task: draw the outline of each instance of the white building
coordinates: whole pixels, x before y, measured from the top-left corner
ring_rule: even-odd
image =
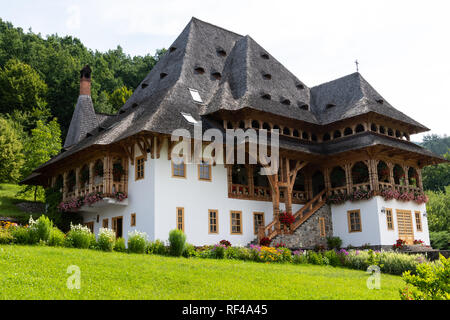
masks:
[[[399,237],[410,243],[419,239],[429,244],[428,227],[422,193],[421,169],[426,165],[443,162],[441,158],[409,141],[411,134],[427,131],[427,128],[394,108],[357,73],[311,88],[305,85],[248,36],[242,36],[193,18],[116,115],[96,114],[90,95],[91,70],[87,65],[81,72],[80,94],[62,152],[35,171],[23,183],[50,186],[62,191],[62,210],[79,211],[87,225],[96,233],[100,227],[113,228],[118,236],[127,237],[128,231],[137,230],[146,232],[151,240],[167,240],[169,231],[176,228],[184,230],[190,243],[196,245],[213,244],[225,239],[234,244],[246,245],[257,238],[267,237],[275,241],[287,241],[291,247],[308,247],[326,243],[326,237],[339,236],[346,245],[392,246]],[[226,129],[254,129],[258,133],[279,132],[279,174],[260,175],[260,164],[250,164],[250,155],[244,164],[233,164],[227,156],[213,162],[211,156],[205,157],[202,163],[173,164],[172,151],[177,145],[171,141],[172,131],[182,129],[194,137],[195,126],[202,123],[202,133],[211,128],[224,133]],[[284,224],[280,210],[293,215],[294,221],[288,229]],[[249,155],[252,149],[245,143]],[[392,197],[403,200],[384,200]]]

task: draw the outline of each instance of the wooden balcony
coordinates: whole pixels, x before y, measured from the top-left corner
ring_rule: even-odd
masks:
[[[247,185],[237,184],[231,184],[229,194],[229,198],[243,199],[250,200],[268,201],[272,201],[271,187],[255,186],[253,188],[253,193],[251,187]],[[301,204],[307,202],[307,195],[305,191],[298,191],[294,190],[292,193],[292,202],[296,204]],[[283,201],[285,200],[285,196],[284,191],[280,191],[280,200]]]

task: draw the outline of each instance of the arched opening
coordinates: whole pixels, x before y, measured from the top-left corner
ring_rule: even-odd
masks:
[[[89,171],[89,167],[85,164],[81,169],[80,174],[79,180],[80,178],[80,184],[81,188],[86,188],[89,184],[89,180],[90,176]]]
[[[299,137],[299,131],[296,129],[294,129],[293,132],[293,136],[295,137]]]
[[[352,168],[352,180],[353,184],[357,184],[366,183],[369,181],[369,171],[367,166],[364,162],[360,161],[355,164]]]
[[[125,171],[122,165],[122,161],[120,159],[116,159],[113,163],[113,181],[116,182],[120,182],[122,177],[125,173]]]
[[[386,133],[385,128],[384,126],[380,126],[379,131],[381,134],[385,134]]]
[[[67,182],[66,180],[67,186],[67,190],[69,193],[74,191],[75,189],[76,182],[76,178],[75,171],[73,170],[71,170],[68,175],[67,178]]]
[[[307,140],[309,140],[309,134],[306,132],[302,132],[302,139]]]
[[[293,190],[298,191],[305,191],[305,181],[304,176],[302,172],[299,172],[296,177],[293,188]]]
[[[315,134],[311,134],[311,140],[313,141],[317,141],[317,136]]]
[[[333,133],[333,138],[335,139],[341,137],[341,131],[337,130]]]
[[[253,168],[253,180],[254,186],[261,187],[269,187],[269,182],[267,176],[268,175],[261,174],[262,165],[255,165]]]
[[[371,131],[376,132],[377,132],[377,128],[376,124],[373,124],[372,122],[371,127]]]
[[[389,183],[390,181],[389,175],[390,177],[389,169],[387,165],[384,161],[379,161],[377,167],[378,181],[381,182]]]
[[[232,166],[232,184],[248,185],[248,178],[247,169],[245,165],[240,164],[236,164]]]
[[[233,126],[231,122],[229,121],[227,121],[227,125],[226,128],[229,129],[233,129]]]
[[[278,125],[274,125],[272,130],[278,130],[279,133],[280,131],[280,127]]]
[[[322,141],[329,141],[331,138],[329,133],[325,133],[322,138]]]
[[[345,128],[344,132],[344,136],[347,136],[353,134],[353,130],[349,127]]]
[[[398,185],[404,185],[405,183],[405,173],[403,169],[400,165],[396,164],[395,165],[393,169],[394,179],[394,183]]]
[[[269,132],[270,128],[270,125],[268,123],[264,122],[263,125],[263,129],[268,130]]]
[[[395,135],[397,138],[401,138],[402,135],[400,131],[398,130],[395,131]]]
[[[355,133],[357,133],[365,131],[364,126],[362,124],[358,124],[355,129]]]
[[[325,189],[324,174],[319,170],[312,175],[312,186],[313,196],[317,195],[319,193],[323,190]]]
[[[245,122],[244,121],[240,121],[239,124],[239,128],[241,129],[245,129]]]
[[[393,136],[394,134],[393,130],[390,128],[388,128],[388,136]]]
[[[94,167],[94,177],[103,177],[103,161],[99,159],[95,162]]]
[[[415,168],[411,167],[408,170],[408,177],[409,185],[415,187],[419,186],[418,185],[418,174]]]
[[[406,133],[403,134],[404,140],[405,138],[408,142],[410,140],[409,135]]]
[[[288,127],[284,127],[283,130],[283,134],[286,135],[290,135],[291,133],[289,128]]]
[[[330,174],[331,187],[333,188],[342,187],[346,185],[346,176],[345,171],[342,167],[338,166],[337,166],[333,168]]]
[[[253,120],[251,123],[251,127],[255,129],[259,129],[260,126],[258,121],[257,120]]]
[[[54,189],[59,191],[62,192],[63,184],[63,177],[60,173],[60,175],[58,175],[55,182]]]

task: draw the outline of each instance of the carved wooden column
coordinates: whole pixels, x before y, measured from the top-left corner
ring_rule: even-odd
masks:
[[[420,168],[418,168],[416,169],[418,178],[417,185],[423,193],[423,188],[422,173],[422,169]]]
[[[249,191],[249,195],[250,197],[254,197],[254,186],[253,171],[254,169],[252,165],[246,165],[247,172],[247,176]]]
[[[371,162],[372,163],[373,177],[374,190],[378,191],[379,189],[378,172],[378,160],[372,159]]]
[[[409,185],[409,175],[408,177],[409,166],[404,165],[402,168],[404,172],[405,187],[406,186],[408,189]]]
[[[394,164],[390,162],[389,163],[388,161],[387,166],[389,170],[389,181],[392,186],[392,188],[395,184],[393,169],[394,168]]]
[[[232,193],[232,165],[230,164],[225,164],[225,166],[227,169],[227,178],[228,190],[228,194],[231,195]]]
[[[325,188],[327,191],[328,196],[331,192],[331,185],[330,168],[327,167],[323,169],[324,174],[324,178]]]
[[[106,194],[110,194],[111,192],[111,175],[112,173],[110,161],[111,157],[110,159],[109,155],[108,155],[103,158],[103,193]]]
[[[283,181],[285,184],[286,182],[285,201],[286,212],[292,214],[292,189],[290,183],[290,163],[289,159],[285,158],[285,160]]]
[[[94,186],[94,168],[95,162],[93,161],[89,163],[89,193],[91,193],[95,190],[93,190]]]
[[[121,180],[123,188],[123,192],[128,193],[128,158],[123,158],[125,159],[121,159],[122,164],[124,171],[123,176],[122,174]]]
[[[65,172],[63,174],[63,193],[62,191],[63,195],[63,200],[66,200],[67,196],[68,187],[67,184],[67,176],[68,174],[69,173]]]
[[[351,171],[351,164],[345,164],[344,167],[345,172],[346,176],[346,180],[347,194],[350,194],[352,191],[353,187]]]
[[[79,196],[80,182],[80,169],[78,166],[75,170],[75,196],[77,197]]]

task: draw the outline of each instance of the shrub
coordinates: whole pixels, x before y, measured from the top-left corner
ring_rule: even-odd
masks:
[[[146,248],[147,240],[147,234],[144,232],[140,232],[136,230],[135,231],[129,232],[128,235],[128,251],[132,253],[144,253]]]
[[[114,245],[113,250],[117,252],[126,252],[125,239],[121,237],[117,238]]]
[[[100,228],[97,241],[97,245],[100,250],[112,252],[115,244],[116,239],[115,238],[115,231],[107,228]]]
[[[307,258],[306,253],[301,250],[297,250],[293,252],[292,253],[292,262],[295,264],[304,264],[308,263],[308,259]]]
[[[64,244],[65,238],[65,234],[60,230],[56,227],[53,227],[50,233],[50,236],[48,240],[48,245],[51,246],[63,246]]]
[[[197,252],[194,246],[190,244],[186,243],[183,253],[183,257],[188,258],[197,256]]]
[[[219,244],[224,245],[227,247],[231,247],[231,243],[229,241],[225,240],[221,240],[219,243]]]
[[[184,250],[186,240],[186,236],[182,230],[174,229],[169,232],[169,242],[170,246],[169,247],[169,251],[170,255],[175,256],[181,256]]]
[[[432,247],[432,248],[442,250],[449,250],[450,248],[450,232],[446,231],[442,231],[438,232],[430,232],[430,243]]]
[[[49,240],[51,232],[52,232],[53,228],[53,224],[51,220],[47,217],[43,215],[39,217],[34,225],[36,232],[38,240],[47,241]]]
[[[287,248],[287,245],[285,243],[281,242],[278,243],[274,245],[276,246],[273,247],[278,248]]]
[[[278,248],[262,246],[255,246],[251,245],[251,256],[254,261],[263,262],[287,262],[291,261],[291,251],[286,248]]]
[[[0,244],[8,244],[12,243],[14,239],[11,233],[8,229],[2,228],[0,226]]]
[[[161,240],[158,239],[153,242],[149,242],[147,248],[147,253],[151,254],[166,255],[168,254],[168,252],[167,248]]]
[[[260,241],[260,245],[263,246],[269,246],[271,242],[271,241],[272,240],[267,237],[263,237]]]
[[[342,244],[342,239],[338,237],[328,237],[327,240],[327,245],[329,249],[340,249]]]
[[[318,265],[322,265],[324,264],[324,260],[321,254],[321,253],[313,251],[308,251],[306,255],[306,256],[308,263]]]
[[[225,258],[227,259],[246,260],[251,260],[252,258],[250,250],[246,248],[237,246],[238,247],[230,247],[226,248],[225,253]]]
[[[29,228],[25,227],[18,226],[16,227],[15,227],[10,230],[13,237],[13,242],[17,244],[26,244],[30,243],[30,239]]]
[[[68,247],[81,248],[86,249],[92,246],[93,239],[95,241],[95,236],[91,232],[89,228],[80,224],[76,225],[71,225],[71,230],[68,232],[64,242],[64,246]]]
[[[341,265],[341,260],[335,250],[329,250],[324,253],[324,257],[328,259],[328,264],[335,267]]]
[[[426,262],[425,256],[418,254],[407,254],[395,252],[387,252],[376,253],[379,255],[380,267],[382,272],[396,275],[400,275],[406,271],[410,271],[414,274],[418,266]]]
[[[450,300],[450,260],[440,255],[439,261],[431,263],[424,263],[418,266],[416,271],[417,275],[412,275],[410,271],[403,272],[403,280],[413,288],[408,287],[401,291],[400,292],[402,300]]]
[[[225,256],[225,251],[226,247],[225,245],[217,244],[210,249],[210,257],[212,258],[219,259],[223,259]]]

